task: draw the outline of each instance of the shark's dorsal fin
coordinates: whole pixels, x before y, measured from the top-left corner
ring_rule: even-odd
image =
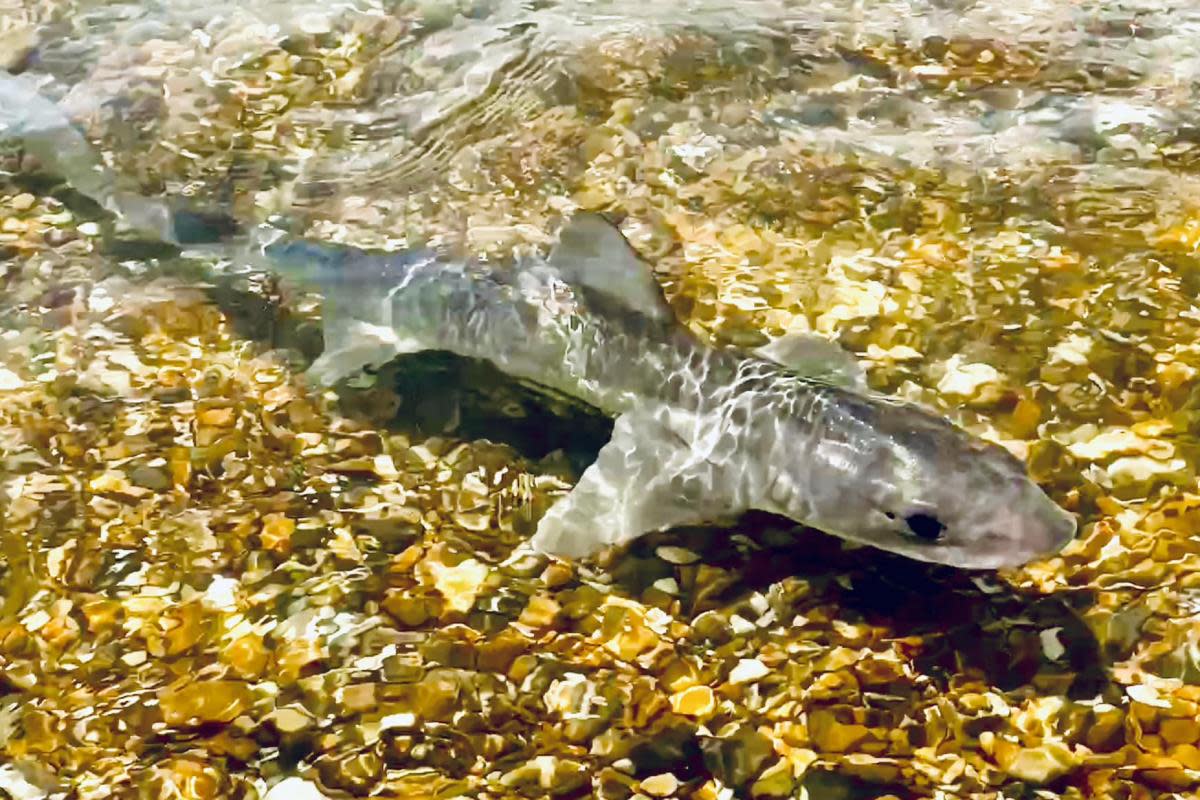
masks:
[[[867,385],[865,371],[861,363],[850,353],[831,340],[814,333],[795,331],[786,334],[753,351],[756,355],[780,365],[802,376],[820,379],[841,386],[857,389],[865,389]]]
[[[663,321],[670,321],[674,316],[651,270],[617,228],[599,213],[579,212],[560,231],[559,240],[550,253],[549,262],[567,282],[602,293],[651,318]]]

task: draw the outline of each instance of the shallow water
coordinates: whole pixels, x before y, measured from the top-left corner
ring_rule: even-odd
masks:
[[[994,577],[920,565],[753,516],[732,529],[657,534],[595,565],[500,563],[594,454],[608,424],[564,403],[548,407],[479,366],[415,357],[324,394],[308,388],[299,371],[319,350],[320,299],[260,276],[236,277],[205,252],[179,253],[131,234],[26,152],[0,151],[0,786],[13,797],[628,796],[1185,797],[1200,785],[1200,491],[1197,487],[1200,249],[1200,12],[1193,3],[407,2],[31,2],[0,0],[0,62],[56,100],[101,154],[117,191],[226,211],[246,223],[272,217],[313,238],[395,248],[433,242],[498,259],[547,247],[564,217],[577,208],[610,211],[655,270],[682,320],[719,341],[751,346],[795,328],[823,332],[865,359],[873,388],[930,404],[1021,456],[1054,498],[1080,516],[1081,534],[1061,555]]]

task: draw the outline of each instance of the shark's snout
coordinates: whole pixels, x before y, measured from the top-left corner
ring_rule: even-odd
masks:
[[[1042,535],[1039,548],[1043,556],[1049,556],[1057,553],[1067,546],[1075,537],[1078,526],[1076,517],[1047,499],[1046,507],[1042,511],[1040,515],[1042,519]]]
[[[998,507],[988,519],[976,521],[974,531],[969,532],[968,543],[963,549],[960,565],[971,568],[992,569],[1018,567],[1033,561],[1053,556],[1073,540],[1077,529],[1075,517],[1058,506],[1039,491],[1032,508],[1018,503]]]

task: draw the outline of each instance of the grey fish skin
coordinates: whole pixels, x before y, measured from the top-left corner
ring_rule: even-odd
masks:
[[[609,284],[572,271],[569,253],[503,271],[483,264],[444,261],[429,253],[375,254],[346,247],[292,241],[265,248],[271,268],[315,286],[325,293],[326,354],[313,366],[314,377],[326,384],[399,353],[438,349],[489,361],[506,373],[579,398],[616,417],[613,437],[569,494],[550,507],[531,543],[536,550],[564,557],[584,557],[658,529],[728,519],[749,508],[771,511],[846,539],[926,561],[984,570],[1015,566],[1058,551],[1075,536],[1076,522],[1029,479],[1021,462],[999,446],[981,441],[941,416],[920,407],[832,383],[808,360],[800,372],[752,353],[704,343],[640,291],[614,297]],[[646,267],[632,259],[616,231],[600,251],[620,266],[616,274],[655,285]],[[587,233],[604,238],[594,220],[582,221]]]
[[[733,379],[737,366],[737,354],[705,346],[685,327],[655,320],[585,287],[568,285],[548,264],[534,264],[509,272],[481,265],[446,262],[429,253],[374,254],[348,247],[294,241],[266,248],[270,266],[317,286],[325,298],[326,357],[313,367],[312,374],[328,384],[356,370],[341,355],[375,336],[396,334],[398,347],[415,350],[435,349],[489,361],[508,374],[560,391],[615,416],[645,404],[653,385],[662,401],[692,408],[699,403],[708,384],[720,385]]]

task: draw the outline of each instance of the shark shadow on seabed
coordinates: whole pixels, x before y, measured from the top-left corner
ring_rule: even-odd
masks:
[[[637,596],[663,577],[676,577],[683,611],[692,619],[709,610],[731,611],[744,607],[750,597],[782,581],[801,580],[809,585],[801,603],[787,609],[790,614],[804,614],[806,608],[831,605],[840,609],[847,621],[857,620],[890,628],[895,638],[917,637],[922,640],[912,662],[918,670],[946,687],[953,676],[972,671],[1000,690],[1019,692],[1028,686],[1082,700],[1101,694],[1110,702],[1119,702],[1119,693],[1114,695],[1102,646],[1081,615],[1094,600],[1087,590],[1045,595],[1017,589],[991,572],[972,571],[918,561],[868,547],[857,547],[782,517],[760,512],[747,512],[733,528],[692,527],[651,534],[638,541],[608,567],[624,593]],[[653,555],[663,544],[684,547],[700,557],[694,565],[683,570]],[[701,565],[718,571],[719,578],[704,585],[689,579]],[[1063,651],[1049,658],[1042,634],[1057,640]]]
[[[486,440],[512,448],[515,455],[534,463],[549,458],[562,464],[567,474],[577,478],[612,435],[613,420],[582,402],[527,386],[485,361],[462,357],[443,351],[432,350],[398,356],[360,380],[343,381],[329,388],[338,396],[340,413],[408,436],[415,441],[436,436],[465,440]],[[210,288],[209,295],[231,321],[239,335],[296,356],[298,370],[310,365],[322,351],[322,330],[310,320],[297,317],[267,294],[250,288],[245,282],[222,281]]]
[[[649,534],[609,557],[604,566],[618,594],[643,599],[664,577],[676,581],[681,620],[690,623],[696,645],[718,649],[739,636],[750,638],[738,650],[754,652],[755,644],[777,639],[768,628],[792,624],[796,616],[884,628],[886,640],[900,640],[912,668],[930,681],[938,694],[948,694],[965,681],[993,687],[1017,705],[1026,697],[1051,694],[1083,701],[1097,696],[1119,705],[1122,692],[1110,679],[1107,654],[1080,615],[1094,599],[1087,591],[1045,595],[1019,590],[991,572],[971,571],[917,561],[869,547],[856,547],[785,518],[761,512],[747,512],[731,527],[696,526]],[[630,754],[640,774],[667,768],[717,777],[734,787],[755,744],[753,720],[732,736],[714,737],[686,725],[655,732]],[[801,782],[809,796],[833,800],[865,800],[885,795],[907,798],[922,797],[903,785],[876,782],[836,767],[813,767]],[[929,690],[929,685],[896,685],[864,694],[867,711],[884,719],[900,717]],[[736,614],[751,624],[763,616],[762,597],[777,620],[760,631],[734,633],[726,622]],[[656,552],[666,546],[692,551],[685,565],[671,564]],[[1061,645],[1061,653],[1046,647],[1044,634]],[[716,625],[701,618],[715,611]]]

